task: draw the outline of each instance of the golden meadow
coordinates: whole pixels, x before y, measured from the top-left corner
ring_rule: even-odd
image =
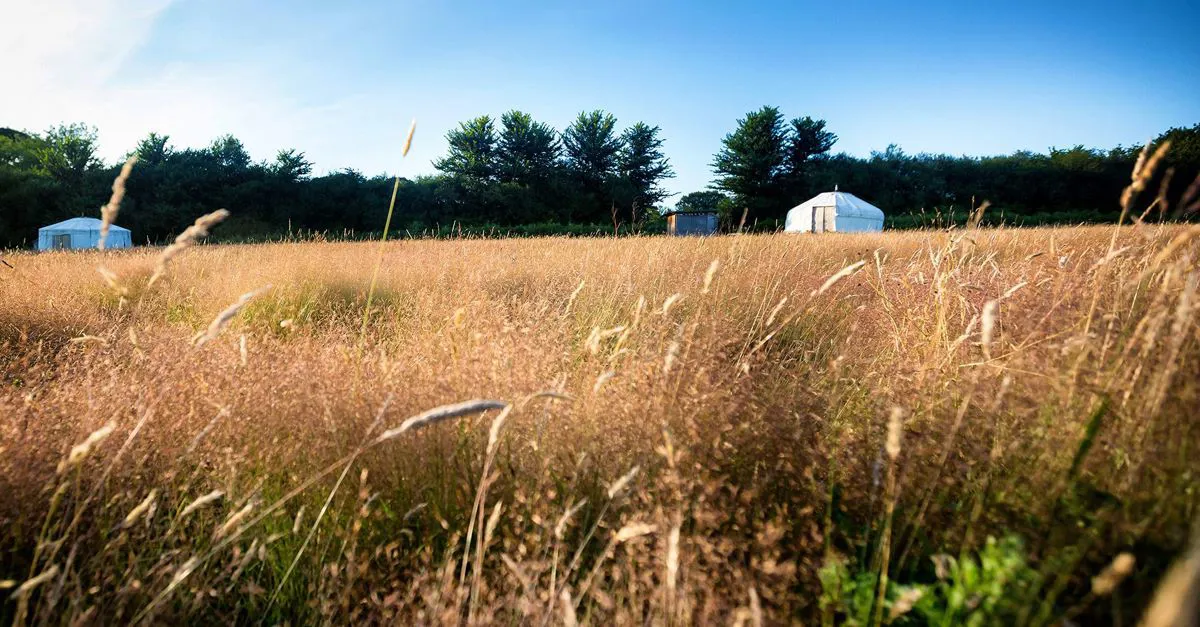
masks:
[[[1200,431],[1200,337],[1197,332],[1198,227],[1136,223],[1130,226],[664,238],[394,241],[385,244],[370,308],[365,310],[377,245],[313,242],[176,248],[164,264],[161,249],[11,254],[0,271],[0,436],[0,617],[23,624],[82,624],[207,622],[465,624],[991,624],[1138,623],[1170,565],[1185,554],[1197,510]],[[1175,570],[1146,624],[1186,617],[1191,558]]]

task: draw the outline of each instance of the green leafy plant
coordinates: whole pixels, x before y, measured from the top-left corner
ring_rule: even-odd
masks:
[[[882,622],[886,624],[912,624],[938,626],[959,625],[975,626],[1012,624],[1019,615],[1025,591],[1038,581],[1039,575],[1026,558],[1025,545],[1019,537],[1011,535],[998,540],[990,536],[976,555],[964,554],[957,558],[947,555],[933,555],[936,581],[932,583],[890,581],[883,597]],[[819,601],[824,624],[870,625],[878,574],[867,571],[852,572],[844,559],[834,556],[819,570],[822,592]]]

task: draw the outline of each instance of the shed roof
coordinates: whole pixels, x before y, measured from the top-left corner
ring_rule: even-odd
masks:
[[[716,214],[719,212],[715,210],[702,210],[698,209],[694,210],[678,210],[672,209],[663,214],[664,217],[673,215],[682,214],[686,215],[688,214],[697,215]]]
[[[101,229],[102,223],[101,219],[86,217],[76,217],[57,223],[40,228],[39,231],[45,230],[98,231]],[[109,227],[111,232],[128,232],[128,229],[113,224]]]

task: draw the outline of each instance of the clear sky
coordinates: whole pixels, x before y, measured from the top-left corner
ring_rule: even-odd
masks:
[[[431,161],[445,151],[444,134],[460,120],[519,107],[561,130],[581,109],[606,108],[625,126],[639,120],[662,127],[665,149],[679,175],[666,186],[677,193],[703,189],[713,177],[708,164],[738,117],[765,104],[778,105],[786,115],[823,117],[840,139],[834,150],[864,156],[895,142],[906,151],[980,155],[1081,144],[1099,147],[1142,143],[1168,127],[1200,123],[1200,2],[1186,2],[788,2],[667,2],[608,0],[600,2],[400,1],[98,0],[0,0],[6,24],[0,42],[0,125],[39,131],[59,122],[82,121],[99,127],[103,156],[115,161],[149,131],[169,134],[176,146],[203,146],[222,133],[236,134],[256,159],[270,159],[279,148],[300,148],[316,163],[317,174],[350,166],[368,173],[433,173]],[[411,118],[419,120],[416,141],[402,164],[398,150]]]

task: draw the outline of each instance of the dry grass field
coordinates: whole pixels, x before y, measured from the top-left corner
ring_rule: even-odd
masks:
[[[363,315],[377,248],[362,243],[284,243],[183,249],[151,285],[159,250],[9,255],[0,272],[0,540],[1,618],[29,624],[217,623],[630,624],[1137,624],[1169,565],[1186,551],[1200,496],[1200,347],[1197,226],[1108,227],[663,238],[397,241],[387,244],[366,326]]]

